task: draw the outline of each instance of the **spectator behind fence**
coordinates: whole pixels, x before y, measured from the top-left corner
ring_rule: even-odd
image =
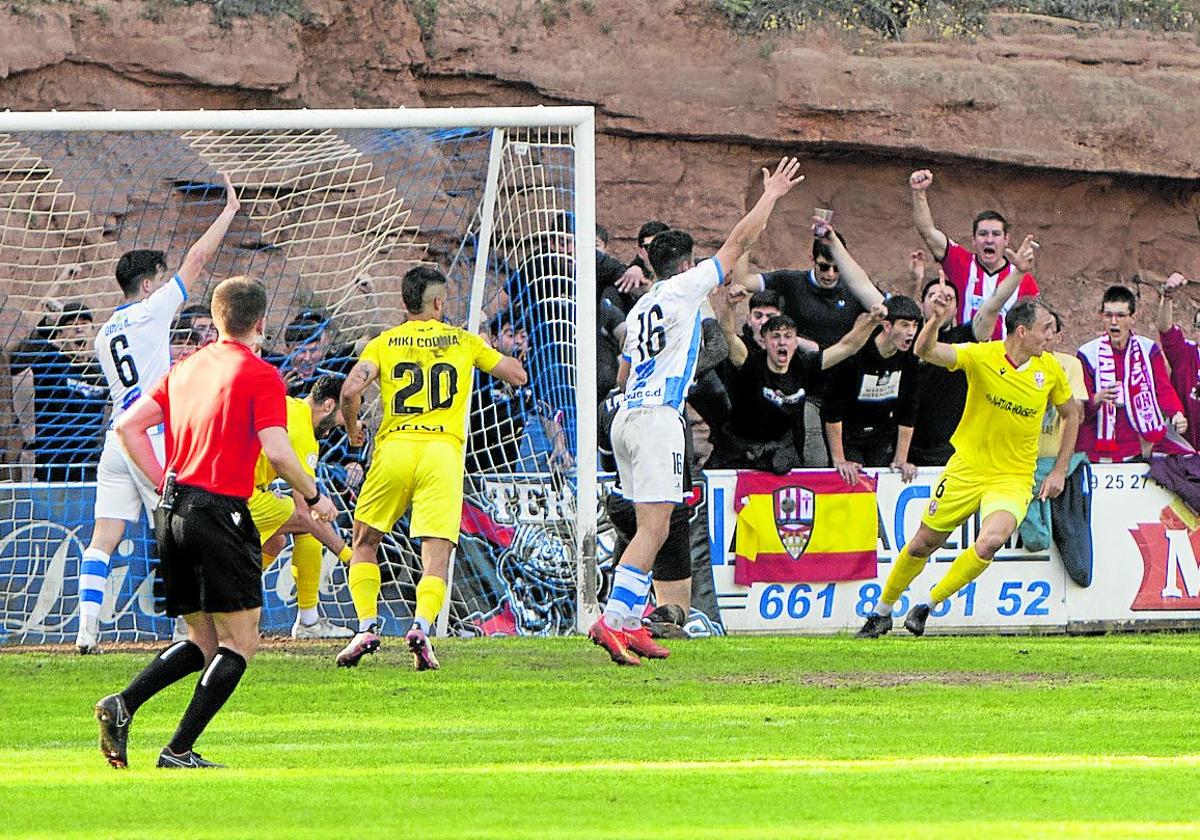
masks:
[[[527,369],[530,383],[537,400],[551,407],[553,414],[562,418],[561,426],[567,432],[569,448],[573,448],[576,408],[572,363],[575,353],[576,296],[575,219],[572,213],[564,212],[555,216],[550,229],[522,242],[521,261],[510,274],[505,284],[501,308],[511,308],[513,325],[528,332],[529,339]],[[595,256],[596,269],[597,307],[601,306],[601,298],[624,273],[625,265],[598,249]],[[598,378],[608,374],[601,368]]]
[[[320,310],[308,309],[296,315],[284,330],[285,350],[283,356],[269,359],[271,363],[276,365],[287,386],[289,396],[301,397],[307,394],[320,376],[335,371],[325,370],[323,365],[332,342],[332,319]]]
[[[800,350],[794,322],[785,315],[776,315],[766,321],[761,331],[766,343],[765,350],[747,347],[735,329],[732,305],[728,296],[714,296],[714,306],[730,349],[725,373],[732,404],[729,423],[715,439],[714,452],[708,463],[709,467],[762,470],[780,474],[805,465],[805,405],[808,392],[823,372],[860,351],[886,314],[881,304],[871,313],[859,316],[854,328],[832,347],[814,352]]]
[[[998,211],[986,210],[977,215],[973,223],[970,251],[957,244],[935,225],[928,202],[927,191],[933,182],[933,173],[928,170],[919,170],[910,174],[909,183],[912,192],[913,216],[915,227],[936,260],[942,264],[948,279],[956,288],[960,304],[958,314],[960,323],[968,323],[1014,268],[1005,254],[1011,241],[1007,221]],[[1021,278],[1018,288],[1001,306],[1002,315],[1020,298],[1039,294],[1039,287],[1034,277],[1026,271]],[[992,332],[992,339],[1005,338],[1005,328],[1002,320]]]
[[[1057,496],[1046,498],[1034,497],[1018,530],[1025,548],[1030,551],[1046,551],[1052,540],[1057,547],[1067,573],[1078,586],[1087,587],[1092,581],[1093,551],[1091,531],[1091,473],[1086,454],[1076,451],[1068,462],[1063,492]],[[1062,442],[1064,424],[1062,414],[1054,404],[1048,404],[1043,419],[1033,486],[1039,488],[1055,467]],[[1050,349],[1063,368],[1077,411],[1088,396],[1082,366],[1078,357],[1061,351],[1062,319],[1053,311],[1055,330]]]
[[[199,349],[217,340],[217,330],[213,321],[210,309],[207,305],[198,303],[185,306],[177,316],[171,330],[171,363],[176,363],[191,355]]]
[[[562,427],[547,405],[539,405],[528,386],[515,386],[493,377],[477,374],[470,416],[470,435],[467,448],[466,463],[468,472],[516,472],[542,469],[546,465],[528,457],[522,446],[525,442],[532,455],[526,436],[527,424],[530,418],[537,420],[549,445],[548,464],[555,470],[569,469],[573,462]],[[528,336],[525,330],[514,327],[510,311],[503,311],[489,321],[486,336],[489,345],[501,353],[524,363],[528,348]]]
[[[822,412],[834,466],[848,483],[856,482],[861,467],[892,467],[901,470],[905,482],[912,480],[917,471],[908,458],[912,435],[917,359],[911,350],[922,315],[919,304],[905,296],[893,296],[885,302],[887,313],[884,322],[862,349],[831,373]]]
[[[814,229],[814,238],[811,252],[813,267],[808,270],[779,270],[763,274],[750,274],[747,257],[743,257],[735,268],[733,282],[754,291],[773,290],[779,294],[782,313],[792,318],[800,335],[812,340],[822,349],[832,346],[851,330],[858,316],[882,301],[884,297],[848,253],[844,238],[823,218]],[[819,381],[806,402],[805,464],[816,467],[830,465],[830,458],[820,413],[824,383]]]
[[[1088,395],[1084,420],[1079,433],[1077,449],[1087,453],[1092,463],[1107,463],[1137,460],[1149,454],[1151,449],[1166,444],[1171,428],[1181,435],[1188,429],[1183,407],[1170,382],[1161,349],[1153,340],[1133,333],[1136,321],[1136,296],[1124,286],[1112,286],[1104,294],[1100,309],[1100,319],[1104,334],[1080,347],[1077,353],[1082,363]]]
[[[1200,348],[1196,341],[1187,339],[1182,329],[1174,323],[1174,313],[1173,298],[1176,292],[1189,282],[1179,273],[1173,273],[1168,278],[1161,292],[1157,323],[1162,349],[1171,368],[1171,381],[1177,396],[1181,398],[1187,422],[1186,438],[1193,448],[1200,450]],[[1192,324],[1193,335],[1200,333],[1200,312],[1196,312]]]
[[[44,319],[41,324],[11,355],[10,368],[13,379],[14,408],[24,450],[33,456],[36,481],[91,481],[95,479],[96,467],[103,438],[108,404],[108,393],[92,350],[94,331],[92,312],[79,301],[68,303]]]
[[[912,444],[909,451],[909,461],[918,466],[945,466],[954,451],[951,440],[965,406],[967,383],[965,372],[952,370],[918,359]],[[953,318],[939,329],[937,342],[951,345],[989,340],[1002,307],[1019,283],[1024,271],[1010,271],[969,323],[953,324]],[[922,312],[926,320],[932,319],[932,304],[941,293],[949,296],[954,305],[954,313],[959,311],[957,289],[947,281],[943,270],[939,268],[939,278],[925,282],[920,294]],[[925,253],[918,251],[910,255],[910,273],[917,279],[924,279]],[[1016,258],[1010,250],[1010,258]]]
[[[781,312],[792,319],[799,334],[812,339],[822,348],[832,346],[852,329],[858,317],[884,298],[861,269],[847,275],[844,269],[848,255],[844,238],[826,224],[820,228],[823,235],[814,237],[811,250],[812,268],[805,270],[785,269],[762,273],[750,273],[748,261],[744,257],[735,268],[732,282],[755,292],[766,290],[774,291],[779,295]]]

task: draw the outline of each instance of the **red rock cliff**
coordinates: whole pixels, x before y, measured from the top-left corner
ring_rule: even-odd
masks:
[[[976,210],[993,206],[1011,217],[1016,234],[1033,231],[1043,246],[1038,273],[1049,297],[1072,316],[1072,340],[1089,334],[1100,286],[1140,271],[1200,273],[1196,92],[1200,90],[1200,49],[1194,36],[1112,31],[1034,16],[997,16],[993,36],[976,41],[885,43],[813,33],[767,39],[739,35],[703,0],[568,2],[439,0],[437,20],[423,33],[407,4],[390,0],[309,3],[312,19],[259,18],[217,27],[206,7],[179,8],[151,21],[141,3],[98,0],[85,6],[45,5],[23,15],[0,12],[0,105],[13,109],[288,108],[585,103],[598,109],[598,214],[624,252],[641,221],[656,217],[692,230],[706,247],[715,245],[757,194],[758,166],[787,152],[803,157],[808,180],[779,210],[754,257],[762,268],[807,264],[807,217],[813,204],[832,207],[859,260],[884,284],[900,288],[905,255],[920,244],[910,222],[906,176],[912,168],[929,166],[938,173],[931,199],[938,223],[953,237],[963,239]]]

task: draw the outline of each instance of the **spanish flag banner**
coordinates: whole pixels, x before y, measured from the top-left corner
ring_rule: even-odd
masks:
[[[735,541],[735,583],[746,587],[756,582],[804,582],[815,583],[876,578],[877,574],[877,532],[876,478],[860,475],[857,483],[849,486],[835,470],[780,476],[762,472],[740,472],[735,493],[736,528]]]

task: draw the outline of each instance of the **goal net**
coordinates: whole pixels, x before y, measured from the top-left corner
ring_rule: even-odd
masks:
[[[292,395],[301,397],[317,375],[346,373],[368,339],[404,320],[400,278],[414,265],[436,266],[450,278],[447,321],[484,334],[500,349],[524,360],[531,381],[518,390],[479,375],[470,414],[464,513],[449,602],[439,630],[460,635],[570,633],[594,611],[597,592],[596,526],[593,129],[588,107],[353,111],[0,114],[0,644],[72,642],[77,629],[81,554],[91,535],[97,461],[108,423],[107,388],[91,349],[96,330],[122,301],[113,273],[118,258],[129,249],[159,249],[172,271],[225,204],[220,172],[230,174],[242,207],[206,275],[194,284],[172,332],[172,356],[184,357],[213,338],[205,305],[220,278],[247,273],[264,281],[270,296],[263,356],[279,366]],[[172,623],[155,611],[155,545],[144,516],[115,551],[101,612],[101,641],[142,641],[169,635]],[[381,554],[385,632],[402,633],[411,621],[420,546],[408,536],[406,517],[386,539]],[[337,428],[323,442],[318,478],[343,511],[337,524],[346,536],[371,445],[355,450]],[[274,634],[289,631],[296,611],[289,547],[264,574],[263,629]],[[325,551],[319,605],[326,618],[353,626],[346,567]],[[378,390],[363,405],[368,430],[379,425]]]

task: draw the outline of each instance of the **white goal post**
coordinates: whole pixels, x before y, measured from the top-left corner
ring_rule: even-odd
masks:
[[[400,320],[399,278],[413,264],[435,265],[452,280],[447,320],[479,333],[509,327],[525,336],[519,351],[532,375],[529,389],[472,407],[468,433],[467,507],[453,590],[440,626],[443,632],[541,634],[583,630],[598,614],[597,523],[595,145],[592,107],[0,113],[0,360],[0,499],[0,645],[69,641],[74,632],[75,575],[91,530],[96,436],[78,441],[89,409],[62,402],[56,413],[20,401],[22,387],[35,394],[39,360],[60,351],[84,380],[88,361],[62,344],[64,315],[84,309],[97,327],[120,301],[112,270],[119,254],[137,247],[163,250],[172,269],[218,210],[218,172],[229,171],[242,197],[242,210],[214,263],[188,303],[202,302],[220,277],[243,272],[263,278],[271,295],[266,353],[304,381],[304,350],[320,344],[317,371],[340,370],[331,359],[336,344],[348,352]],[[152,549],[143,529],[130,529],[115,558],[101,616],[103,631],[124,642],[162,635],[165,625],[153,612]],[[418,551],[401,522],[384,556],[388,632],[401,631],[410,614]],[[335,621],[353,618],[342,567],[326,554],[321,609]],[[294,613],[286,553],[263,580],[278,609],[264,609],[278,629]],[[353,510],[355,461],[344,452],[319,475],[338,490],[343,511]],[[66,456],[69,467],[47,467]]]

